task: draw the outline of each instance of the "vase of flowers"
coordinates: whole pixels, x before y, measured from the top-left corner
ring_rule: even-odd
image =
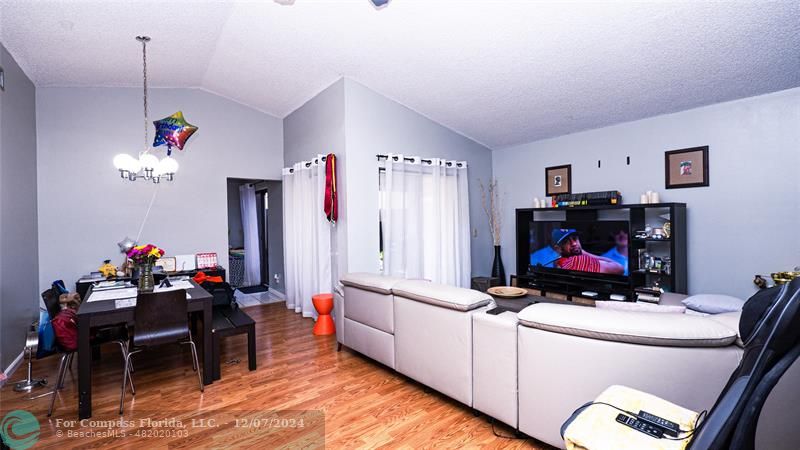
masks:
[[[156,261],[164,255],[164,250],[157,247],[151,244],[136,246],[130,249],[126,256],[133,261],[138,267],[139,276],[138,291],[147,293],[154,291],[154,287],[153,266]]]

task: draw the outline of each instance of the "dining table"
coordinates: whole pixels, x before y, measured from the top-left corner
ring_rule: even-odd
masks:
[[[83,302],[77,312],[78,346],[78,414],[80,419],[90,418],[92,414],[92,358],[91,335],[92,329],[119,324],[125,324],[129,326],[135,326],[134,317],[134,306],[127,303],[121,303],[117,300],[90,300],[94,290],[90,288]],[[202,329],[200,342],[202,349],[203,384],[208,385],[213,382],[212,333],[212,295],[190,279],[191,288],[186,289],[189,314],[198,314],[202,322]]]

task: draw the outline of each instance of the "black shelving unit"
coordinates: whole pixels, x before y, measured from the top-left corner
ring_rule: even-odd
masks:
[[[629,299],[635,298],[634,292],[636,288],[653,286],[656,282],[668,292],[688,293],[687,272],[687,209],[685,203],[659,203],[655,204],[632,204],[551,208],[528,208],[516,210],[517,252],[517,284],[521,287],[536,289],[544,293],[556,293],[568,298],[581,296],[581,291],[597,291],[599,300],[607,299],[611,294],[623,294]],[[629,268],[628,282],[593,276],[583,276],[578,273],[528,273],[529,255],[528,240],[519,238],[528,234],[529,222],[540,220],[592,221],[601,220],[600,212],[610,210],[623,210],[613,219],[630,221]],[[670,258],[670,272],[647,270],[639,266],[639,249],[662,258]],[[668,213],[671,226],[670,238],[661,239],[651,238],[635,239],[633,234],[649,225],[659,229],[666,220],[660,217]],[[557,218],[558,213],[564,213],[564,219]]]

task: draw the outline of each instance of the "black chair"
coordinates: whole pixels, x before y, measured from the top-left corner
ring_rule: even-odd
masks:
[[[741,360],[707,417],[694,432],[687,449],[702,450],[754,450],[756,429],[761,411],[770,393],[783,375],[800,356],[800,279],[795,279],[791,283],[758,292],[745,303],[739,325],[739,333],[744,343],[744,352]],[[562,427],[562,434],[570,422],[590,403],[580,408]]]
[[[255,322],[252,318],[239,308],[235,301],[234,292],[230,285],[225,282],[219,283],[205,282],[200,285],[213,296],[212,323],[212,363],[213,371],[212,376],[213,380],[221,379],[221,340],[226,337],[246,333],[248,338],[248,367],[250,371],[256,370]]]
[[[132,355],[143,351],[148,348],[168,344],[187,344],[191,347],[193,369],[198,375],[200,391],[204,391],[202,376],[199,366],[196,348],[193,341],[188,319],[188,308],[185,290],[175,290],[166,292],[150,293],[138,293],[134,312],[134,325],[132,339],[132,346],[126,357],[125,366],[125,376],[122,384],[119,411],[122,415],[124,408],[124,402],[127,380],[131,376],[128,372],[131,362]]]
[[[128,352],[128,339],[127,330],[123,324],[105,327],[95,330],[91,337],[90,344],[93,347],[109,343],[119,344],[124,366]],[[57,394],[63,387],[66,376],[66,372],[70,369],[75,353],[72,351],[67,351],[60,349],[62,355],[59,365],[59,369],[56,382],[52,390],[48,395],[52,395],[50,404],[47,415],[49,418],[52,414]],[[51,321],[61,312],[61,306],[59,301],[60,291],[54,287],[45,291],[41,295]],[[132,378],[128,377],[129,382],[133,396],[135,394],[135,388]],[[129,373],[134,370],[130,365],[127,369]]]

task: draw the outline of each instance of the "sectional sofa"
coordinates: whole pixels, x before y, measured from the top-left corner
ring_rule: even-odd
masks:
[[[622,384],[654,394],[694,410],[710,409],[742,355],[737,313],[703,317],[691,315],[617,311],[569,305],[533,304],[517,314],[506,312],[496,316],[485,313],[493,306],[493,299],[485,293],[418,280],[408,280],[354,272],[341,278],[341,289],[334,295],[338,342],[460,402],[505,423],[538,440],[563,448],[558,428],[573,410],[613,384]],[[800,434],[793,411],[800,402],[800,365],[794,364],[770,396],[759,423],[756,449],[775,450],[800,448]],[[666,303],[678,303],[682,297],[674,294],[665,296]]]

